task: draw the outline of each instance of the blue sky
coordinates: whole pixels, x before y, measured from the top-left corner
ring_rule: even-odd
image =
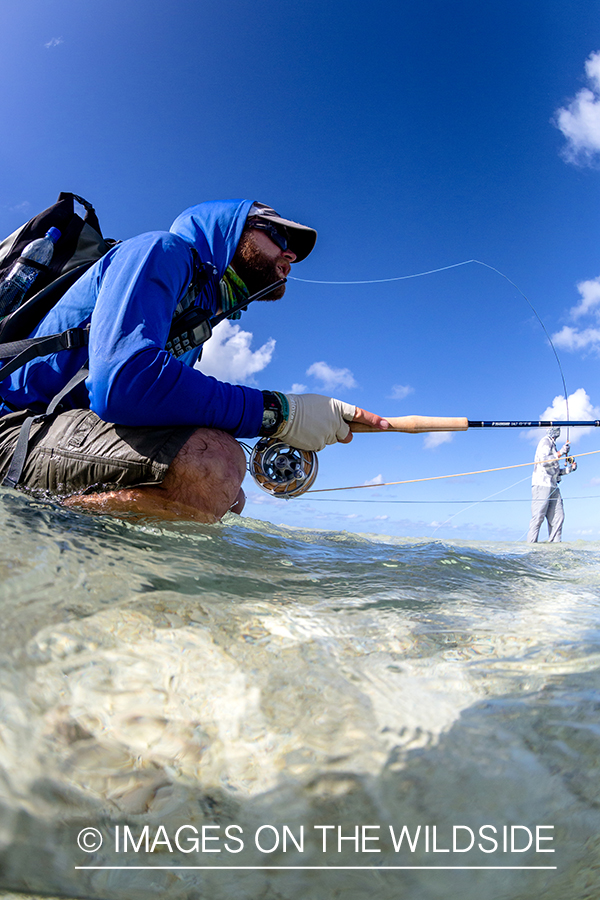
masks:
[[[106,235],[125,238],[145,230],[166,229],[181,210],[205,199],[244,197],[261,200],[320,232],[316,250],[294,272],[283,301],[253,306],[237,326],[225,324],[204,361],[226,379],[284,391],[297,387],[339,397],[384,415],[458,415],[473,419],[535,419],[548,411],[563,392],[559,368],[541,326],[520,293],[505,279],[484,266],[469,264],[415,279],[377,284],[312,284],[394,278],[477,259],[501,271],[525,294],[554,338],[574,416],[600,418],[598,375],[600,288],[599,222],[600,100],[600,2],[441,2],[353,4],[307,0],[293,8],[266,2],[109,0],[100,5],[83,0],[5,0],[0,7],[0,118],[0,236],[8,233],[68,189],[94,202]],[[274,500],[247,482],[249,515],[285,524],[446,539],[518,541],[528,528],[529,468],[517,468],[460,478]],[[520,431],[469,430],[437,443],[421,435],[357,435],[351,445],[328,448],[320,454],[317,488],[425,478],[525,463],[532,459],[536,437]],[[562,482],[566,506],[565,540],[600,539],[600,499],[600,454],[581,457],[578,472]],[[600,451],[600,429],[571,437],[575,452]]]

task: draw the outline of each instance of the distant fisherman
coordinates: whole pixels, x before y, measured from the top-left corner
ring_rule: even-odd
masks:
[[[114,512],[130,510],[163,516],[187,515],[209,522],[218,520],[230,509],[241,513],[245,499],[241,486],[246,470],[245,454],[235,439],[277,435],[298,449],[319,450],[327,444],[351,441],[350,421],[387,429],[387,420],[346,403],[316,394],[290,395],[220,382],[195,368],[202,348],[168,345],[173,316],[195,305],[214,315],[225,312],[255,293],[289,276],[291,264],[305,259],[315,246],[316,230],[282,217],[270,207],[244,199],[200,203],[179,215],[168,232],[149,232],[117,244],[69,289],[33,332],[31,338],[89,325],[89,346],[68,350],[31,361],[0,382],[0,477],[6,476],[26,410],[41,412],[88,361],[89,375],[67,393],[57,414],[34,421],[19,486],[71,498],[77,505]],[[284,296],[284,283],[262,299],[275,300]]]
[[[561,541],[564,513],[563,502],[558,485],[562,476],[576,470],[577,466],[575,461],[567,468],[560,469],[559,458],[568,456],[570,446],[567,442],[561,451],[557,451],[556,442],[561,433],[559,427],[550,427],[544,437],[539,441],[535,455],[535,461],[532,479],[532,514],[527,538],[527,542],[537,542],[540,528],[543,521],[547,519],[549,531],[548,541],[553,542]]]

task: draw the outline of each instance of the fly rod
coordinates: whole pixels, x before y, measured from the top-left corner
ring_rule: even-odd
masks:
[[[472,420],[462,417],[434,417],[413,415],[402,417],[385,417],[391,426],[385,431],[394,432],[412,433],[466,431],[470,428],[494,428],[577,427],[600,427],[600,420],[582,421],[532,420],[498,421],[492,420],[486,421]],[[351,421],[350,426],[351,432],[381,432],[376,427]]]
[[[318,466],[317,452],[297,449],[276,437],[264,437],[259,440],[250,452],[249,471],[259,486],[268,493],[286,500],[298,496],[310,490],[317,476]],[[409,433],[465,431],[470,427],[516,427],[520,428],[568,426],[575,427],[600,427],[600,420],[584,421],[529,420],[509,421],[476,421],[461,417],[431,417],[413,416],[386,418],[390,426],[386,431]],[[356,422],[349,422],[351,432],[382,433],[377,427]],[[432,480],[442,477],[460,477],[453,475],[421,479],[417,481]],[[321,490],[338,490],[351,488],[329,488]],[[408,482],[390,482],[389,484],[413,483]],[[488,469],[481,472],[496,471],[500,469]],[[501,468],[514,468],[514,465]],[[374,485],[351,486],[365,487]]]

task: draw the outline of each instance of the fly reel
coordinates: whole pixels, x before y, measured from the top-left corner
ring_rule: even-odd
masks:
[[[269,494],[287,499],[301,495],[311,487],[316,478],[318,470],[318,460],[315,452],[297,449],[276,438],[262,438],[255,445],[250,456],[249,471],[259,486]]]

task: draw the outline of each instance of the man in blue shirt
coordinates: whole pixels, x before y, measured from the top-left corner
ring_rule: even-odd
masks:
[[[190,516],[215,522],[229,509],[240,512],[244,501],[241,485],[246,469],[244,453],[235,438],[277,435],[299,449],[319,450],[329,443],[351,441],[350,420],[386,429],[385,419],[340,401],[318,395],[286,395],[217,381],[194,367],[202,349],[198,347],[176,355],[168,340],[174,316],[195,305],[215,315],[289,275],[291,265],[307,257],[316,243],[315,230],[279,216],[272,208],[243,199],[199,204],[181,213],[168,232],[145,233],[115,246],[72,286],[32,333],[32,338],[89,325],[89,346],[33,360],[0,383],[0,475],[6,475],[26,410],[42,413],[51,400],[87,362],[89,374],[65,396],[60,413],[33,423],[20,486],[65,497],[65,503],[114,512],[131,510],[149,514]],[[283,296],[284,284],[263,299],[270,300]],[[203,275],[192,290],[199,260]]]

